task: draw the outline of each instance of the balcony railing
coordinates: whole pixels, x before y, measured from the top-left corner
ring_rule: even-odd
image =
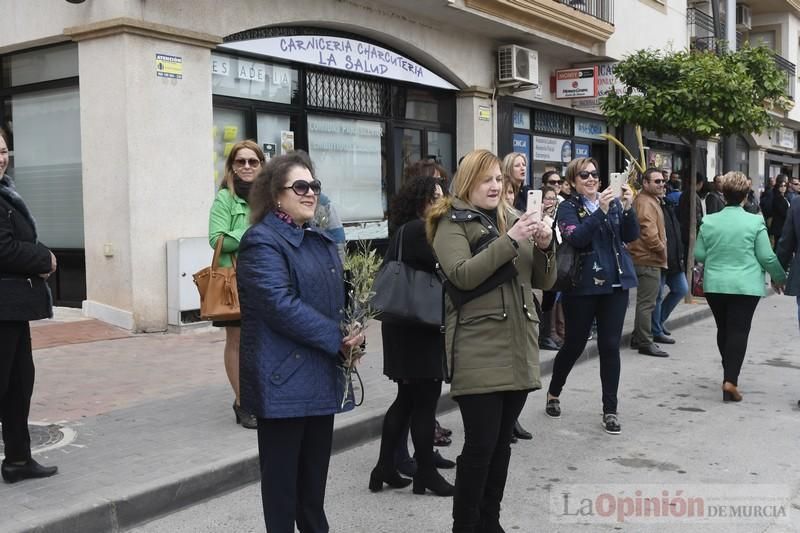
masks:
[[[564,5],[565,5],[596,18],[613,25],[614,21],[614,0],[553,0]]]
[[[777,67],[784,72],[786,79],[786,96],[795,101],[796,73],[796,65],[779,55],[775,53],[774,58]]]
[[[697,50],[719,51],[718,49],[725,46],[725,39],[718,43],[714,33],[714,18],[697,8],[691,7],[687,9],[687,24],[689,32],[690,42],[690,49]],[[736,31],[737,48],[741,46],[743,41],[743,33]],[[726,34],[726,26],[723,20],[720,25],[720,29],[723,36]]]

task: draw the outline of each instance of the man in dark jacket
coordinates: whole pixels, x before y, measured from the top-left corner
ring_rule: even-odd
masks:
[[[798,322],[800,326],[800,195],[793,200],[783,227],[783,231],[776,248],[776,254],[784,269],[789,269],[789,277],[785,286],[785,295],[796,296],[798,307]]]
[[[28,418],[35,374],[31,342],[29,321],[52,317],[51,299],[45,280],[56,268],[55,256],[37,238],[35,222],[24,202],[15,189],[13,181],[5,172],[8,165],[8,147],[0,131],[0,420],[2,427],[5,457],[0,468],[3,480],[12,483],[26,479],[48,477],[57,473],[57,467],[43,467],[31,457]]]
[[[711,191],[705,196],[705,214],[708,215],[721,211],[725,207],[726,203],[720,189],[722,176],[718,175],[714,177],[713,185],[711,187]]]
[[[681,194],[678,205],[678,218],[681,228],[681,238],[683,245],[684,257],[688,257],[689,231],[689,216],[690,194],[689,185],[687,182],[684,193]],[[696,223],[696,231],[698,231],[702,223],[703,213],[702,204],[702,200],[699,194],[701,192],[705,179],[699,172],[696,177]]]
[[[683,244],[681,240],[681,230],[675,210],[675,205],[664,197],[661,203],[664,216],[667,245],[667,268],[661,272],[661,284],[658,295],[655,308],[652,315],[652,330],[654,341],[663,344],[675,344],[674,340],[670,338],[671,334],[664,325],[671,313],[688,291],[688,285],[685,273],[686,268]],[[664,297],[664,288],[669,287],[669,293]]]

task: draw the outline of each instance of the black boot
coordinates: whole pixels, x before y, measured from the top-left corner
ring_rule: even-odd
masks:
[[[487,477],[480,509],[481,520],[478,532],[483,533],[505,533],[499,522],[501,505],[504,493],[504,488],[506,483],[511,454],[510,447],[506,445],[505,449],[497,449],[489,466]]]
[[[461,455],[457,458],[456,477],[453,506],[453,533],[478,533],[481,516],[480,506],[487,475],[487,467],[480,465],[473,465],[464,461]]]
[[[438,496],[442,496],[446,497],[453,496],[454,490],[454,486],[449,483],[435,468],[418,468],[417,472],[413,479],[413,485],[412,490],[414,494],[425,494],[426,488]]]

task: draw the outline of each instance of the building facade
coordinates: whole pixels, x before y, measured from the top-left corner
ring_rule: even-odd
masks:
[[[247,0],[212,1],[86,0],[80,3],[51,0],[4,3],[0,31],[2,74],[0,121],[12,137],[12,174],[39,221],[43,241],[55,249],[61,266],[53,282],[58,304],[83,307],[86,314],[135,331],[158,331],[168,327],[168,288],[175,274],[167,268],[167,242],[206,236],[209,211],[228,151],[237,140],[255,138],[269,156],[297,147],[309,151],[325,190],[340,211],[349,239],[385,239],[387,203],[399,187],[405,166],[416,159],[433,156],[452,173],[460,156],[475,148],[487,148],[502,155],[513,150],[529,154],[534,184],[546,166],[562,166],[574,155],[596,156],[604,173],[617,168],[618,156],[598,134],[609,131],[598,106],[598,95],[614,86],[613,64],[628,52],[643,47],[684,47],[688,44],[686,0],[410,0],[400,3],[387,0],[298,0],[290,2]],[[498,81],[498,49],[508,44],[535,52],[536,65],[511,77],[536,76],[528,81]]]

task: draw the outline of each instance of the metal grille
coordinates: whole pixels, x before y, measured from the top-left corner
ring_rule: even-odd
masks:
[[[614,0],[555,0],[555,1],[568,6],[572,8],[613,25],[614,23]]]
[[[556,112],[540,110],[534,110],[534,131],[571,137],[573,134],[573,126],[572,117],[568,115]]]
[[[388,116],[390,108],[389,88],[385,82],[370,80],[348,78],[329,73],[308,71],[306,75],[307,106],[311,107],[379,116]]]

